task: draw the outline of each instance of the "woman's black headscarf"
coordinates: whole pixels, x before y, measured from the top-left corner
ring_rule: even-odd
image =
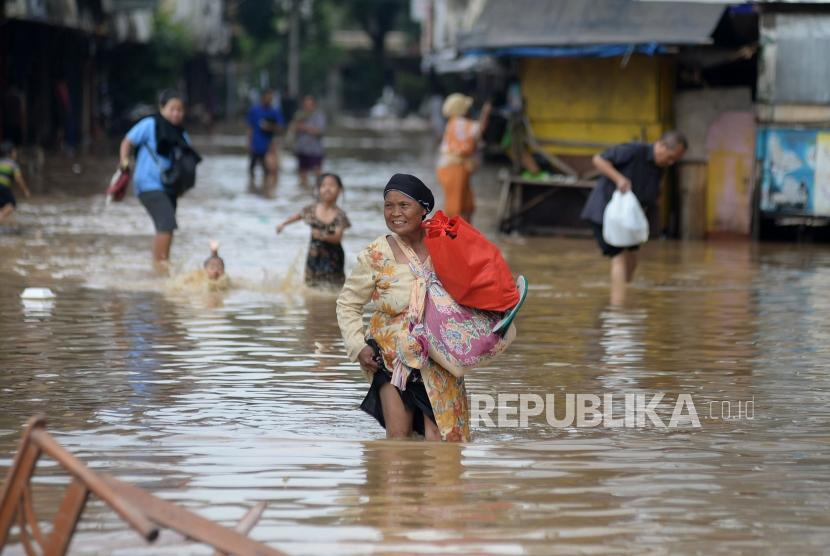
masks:
[[[434,197],[430,189],[418,178],[412,175],[397,173],[391,177],[384,190],[384,199],[389,191],[397,191],[417,201],[428,213],[431,212],[435,205]]]

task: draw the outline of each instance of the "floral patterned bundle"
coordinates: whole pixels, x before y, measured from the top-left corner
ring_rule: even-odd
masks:
[[[492,332],[494,326],[504,315],[500,312],[484,311],[460,305],[451,297],[437,279],[429,286],[426,298],[423,322],[427,337],[430,357],[457,377],[462,377],[466,372],[484,364],[503,353],[515,339],[516,329],[513,325],[502,335]]]
[[[485,311],[460,305],[445,289],[432,269],[410,265],[420,283],[424,286],[422,312],[411,320],[408,332],[408,341],[397,344],[402,348],[398,358],[411,368],[421,368],[428,357],[457,377],[463,377],[465,373],[488,362],[504,352],[515,339],[516,331],[514,324],[503,334],[493,333],[493,328],[503,316],[502,312]]]

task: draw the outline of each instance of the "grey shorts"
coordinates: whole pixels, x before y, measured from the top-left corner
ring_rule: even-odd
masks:
[[[177,199],[175,196],[159,190],[140,193],[138,197],[152,219],[157,233],[170,233],[177,229],[176,215]]]

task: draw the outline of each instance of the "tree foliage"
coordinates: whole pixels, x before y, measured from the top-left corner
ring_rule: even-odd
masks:
[[[155,12],[153,22],[153,37],[148,45],[129,43],[122,44],[113,50],[109,67],[109,73],[115,113],[121,113],[139,104],[155,105],[157,94],[162,89],[179,86],[184,74],[185,65],[195,52],[195,43],[184,24],[174,22],[168,13],[160,9]]]
[[[248,84],[256,88],[259,84],[258,77],[264,70],[269,77],[269,85],[284,90],[287,85],[288,59],[288,38],[290,23],[290,0],[281,1],[269,0],[247,0],[240,3],[237,10],[233,56],[246,67]],[[299,56],[301,65],[300,84],[303,91],[321,93],[325,88],[328,67],[336,65],[342,54],[331,44],[330,36],[333,25],[333,14],[338,14],[334,0],[315,0],[310,3],[311,11],[300,20],[300,49]]]

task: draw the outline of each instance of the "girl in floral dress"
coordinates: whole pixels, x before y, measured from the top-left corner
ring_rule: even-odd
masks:
[[[305,283],[312,287],[320,287],[341,288],[345,280],[344,269],[344,253],[341,242],[345,230],[351,226],[350,222],[346,214],[337,204],[337,199],[344,189],[339,175],[328,173],[320,175],[318,190],[318,202],[308,205],[276,227],[277,234],[281,233],[286,226],[301,220],[311,227],[311,237],[305,271]]]

